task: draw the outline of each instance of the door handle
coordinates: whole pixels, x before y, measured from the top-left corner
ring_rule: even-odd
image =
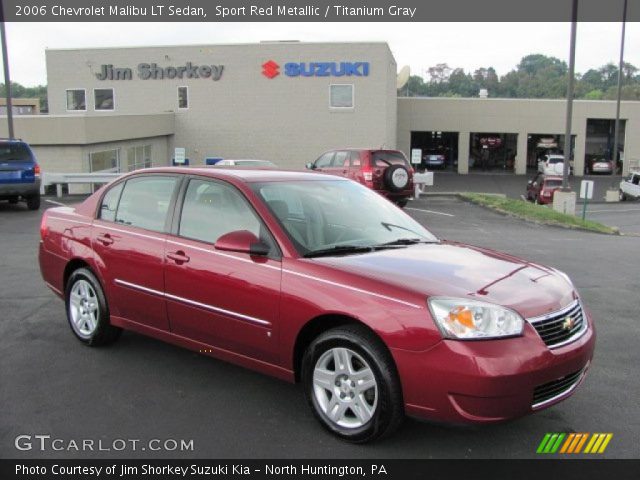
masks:
[[[183,251],[179,250],[180,251],[173,252],[169,252],[166,254],[167,258],[173,260],[176,264],[181,265],[182,263],[186,263],[190,261],[190,257],[186,255]]]
[[[106,233],[104,234],[99,234],[96,238],[96,240],[106,246],[110,245],[114,243],[114,241],[110,234]]]

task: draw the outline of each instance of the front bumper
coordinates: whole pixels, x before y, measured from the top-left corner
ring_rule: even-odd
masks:
[[[41,181],[38,177],[33,182],[27,183],[0,183],[0,198],[12,197],[19,196],[23,196],[25,197],[34,195],[39,194]]]
[[[443,340],[427,351],[421,352],[392,349],[392,354],[396,362],[402,383],[406,414],[411,416],[450,423],[489,423],[513,419],[553,405],[569,397],[582,382],[592,359],[595,345],[595,331],[589,314],[585,311],[589,324],[587,332],[577,340],[563,347],[552,349],[546,346],[533,327],[527,322],[523,336],[498,340],[480,341],[465,341]],[[576,379],[568,388],[541,404],[534,399],[534,392],[553,382],[572,375]]]

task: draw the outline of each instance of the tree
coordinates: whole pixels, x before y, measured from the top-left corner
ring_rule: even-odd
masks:
[[[44,112],[48,111],[47,94],[47,85],[40,85],[33,87],[25,87],[19,83],[11,82],[11,98],[38,98],[40,102],[40,110]],[[0,97],[6,97],[6,85],[2,82],[0,85]]]
[[[453,70],[445,63],[441,63],[429,68],[428,71],[430,78],[430,82],[435,83],[442,83],[448,81],[450,75]]]

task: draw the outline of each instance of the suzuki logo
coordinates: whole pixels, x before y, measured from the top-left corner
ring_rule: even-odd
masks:
[[[266,77],[270,79],[272,79],[277,76],[278,76],[280,72],[279,71],[280,66],[275,62],[272,60],[270,60],[262,64],[263,71],[262,69],[262,74]]]

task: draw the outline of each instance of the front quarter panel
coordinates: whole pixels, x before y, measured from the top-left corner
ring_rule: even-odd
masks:
[[[293,351],[297,335],[307,322],[322,315],[338,315],[352,318],[363,323],[376,332],[388,347],[414,351],[425,351],[441,340],[441,336],[429,314],[425,298],[407,291],[384,285],[379,282],[313,263],[312,260],[284,258],[283,262],[282,285],[282,319],[281,340],[284,365],[290,368],[293,355]]]

